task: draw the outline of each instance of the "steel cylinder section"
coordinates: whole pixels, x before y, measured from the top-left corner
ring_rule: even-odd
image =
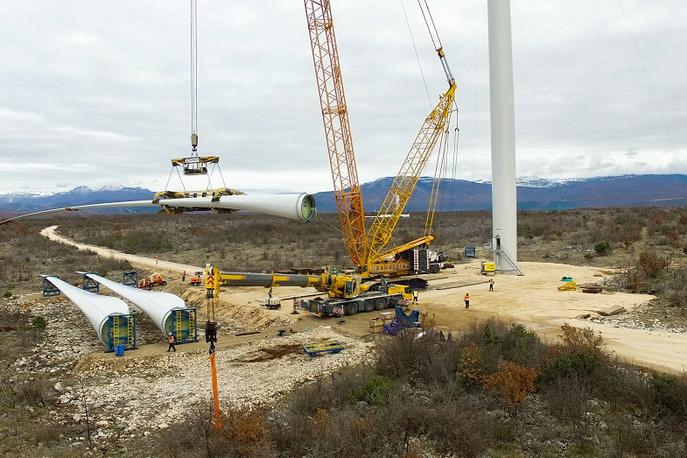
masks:
[[[222,272],[220,275],[220,280],[223,285],[230,286],[261,286],[265,287],[278,286],[293,286],[306,287],[311,286],[316,287],[322,284],[322,277],[317,275],[288,274],[276,273],[259,273],[237,272]]]
[[[121,299],[113,297],[103,296],[83,290],[71,285],[56,277],[47,276],[43,277],[55,286],[77,306],[88,320],[96,332],[101,343],[111,349],[116,345],[121,343],[129,347],[135,346],[135,342],[130,342],[125,338],[128,334],[128,328],[132,327],[134,323],[129,323],[130,316],[128,307]]]
[[[185,301],[179,297],[170,293],[143,290],[134,287],[121,284],[95,274],[87,273],[84,275],[110,290],[119,296],[131,302],[150,318],[165,335],[172,333],[180,340],[190,332],[189,325],[194,326],[193,319],[190,324],[188,319],[177,317],[176,311],[191,311],[186,306]],[[184,329],[183,336],[177,336],[177,323],[179,319],[183,320],[180,327]],[[187,313],[183,313],[184,317]]]
[[[305,222],[309,221],[314,217],[316,210],[315,202],[313,196],[305,193],[299,194],[274,194],[252,195],[236,195],[222,196],[214,202],[212,197],[202,197],[167,199],[159,200],[160,205],[176,208],[197,208],[220,209],[251,212],[294,219]]]

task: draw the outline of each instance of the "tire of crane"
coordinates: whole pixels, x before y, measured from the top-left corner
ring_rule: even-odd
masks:
[[[376,298],[374,304],[374,309],[377,310],[383,310],[387,308],[388,307],[387,300],[384,298]]]
[[[353,315],[357,313],[358,311],[358,306],[357,302],[353,301],[354,302],[349,302],[345,304],[345,307],[346,315]]]
[[[364,302],[364,311],[366,312],[370,312],[374,310],[375,308],[375,299],[369,299],[365,301]]]

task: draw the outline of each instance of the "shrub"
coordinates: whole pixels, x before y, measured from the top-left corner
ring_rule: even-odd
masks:
[[[657,278],[669,264],[668,260],[653,253],[645,251],[643,251],[639,256],[636,267],[643,275],[649,278]]]
[[[37,316],[32,319],[32,326],[35,331],[40,335],[44,332],[47,326],[47,323],[45,319],[41,316]]]
[[[464,348],[474,345],[477,349],[479,365],[479,371],[483,374],[493,373],[499,370],[503,361],[514,361],[521,365],[533,367],[540,367],[543,363],[545,346],[536,334],[517,324],[509,325],[501,321],[491,319],[472,327],[461,339],[459,345]]]
[[[6,291],[3,295],[4,298],[8,299],[12,297],[13,295],[14,294],[10,291]]]
[[[548,382],[554,381],[560,378],[567,379],[577,377],[589,377],[603,365],[599,354],[577,351],[564,351],[551,358],[544,366],[542,373],[543,379]]]
[[[561,378],[588,377],[604,366],[605,356],[601,350],[603,339],[590,328],[580,329],[564,324],[562,328],[561,340],[563,344],[552,347],[551,352],[551,358],[543,365],[542,376],[544,381],[551,382]]]
[[[510,406],[515,406],[523,402],[527,396],[535,391],[535,383],[538,373],[536,369],[525,367],[509,361],[504,363],[498,372],[485,377],[484,382],[485,387],[500,394]]]
[[[612,254],[613,250],[610,243],[607,241],[600,241],[595,244],[594,249],[595,253],[599,256],[607,256],[611,254]]]
[[[467,385],[472,386],[477,386],[481,385],[483,379],[483,375],[481,370],[479,350],[476,344],[471,343],[459,353],[459,361],[457,373],[458,378]]]
[[[227,413],[227,424],[225,425],[229,438],[233,445],[239,456],[246,457],[271,456],[271,431],[267,423],[265,413],[258,410],[241,410]]]
[[[597,334],[590,328],[579,329],[571,326],[566,323],[561,328],[562,331],[561,338],[565,346],[571,349],[577,349],[587,351],[591,351],[600,352],[600,349],[603,344],[603,340],[600,334]]]
[[[660,373],[654,373],[651,378],[651,385],[653,389],[655,401],[659,406],[668,411],[687,420],[687,378],[684,377],[680,378],[672,375]]]
[[[12,384],[2,381],[0,385],[0,406],[3,407],[3,411],[15,408],[20,400],[18,389],[16,385]]]
[[[39,380],[32,380],[24,383],[21,387],[21,394],[24,400],[28,404],[43,407],[47,406],[48,398],[46,391],[47,388],[45,383]]]
[[[377,348],[376,372],[390,378],[408,380],[412,378],[419,382],[449,381],[454,379],[457,366],[457,347],[454,341],[441,341],[439,336],[434,333],[425,334],[422,338],[416,338],[415,334],[402,332],[396,337],[383,340]]]
[[[371,376],[365,384],[352,391],[351,395],[352,401],[356,402],[363,401],[372,406],[379,406],[385,403],[394,387],[394,382],[390,379],[381,375],[376,374]]]
[[[588,382],[580,377],[574,376],[563,377],[559,376],[549,381],[543,386],[541,390],[547,405],[549,412],[558,418],[570,422],[579,420],[585,412],[586,401],[591,397],[591,390]]]

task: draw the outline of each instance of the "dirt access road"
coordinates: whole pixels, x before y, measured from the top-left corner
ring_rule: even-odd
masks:
[[[158,269],[173,272],[183,273],[184,271],[190,274],[197,271],[205,270],[201,267],[183,264],[130,254],[117,251],[108,248],[77,242],[62,236],[57,233],[58,226],[50,226],[41,230],[40,234],[50,240],[72,246],[80,250],[93,252],[102,257],[128,261],[132,264],[154,270]]]
[[[560,326],[566,323],[580,327],[590,327],[601,333],[609,350],[621,357],[638,364],[672,372],[687,371],[687,334],[666,331],[615,327],[609,324],[591,322],[575,318],[583,314],[618,306],[631,310],[638,305],[651,300],[654,296],[622,293],[587,294],[580,292],[557,292],[561,277],[571,275],[579,284],[599,281],[610,275],[605,269],[561,264],[524,262],[519,264],[525,276],[503,274],[495,277],[495,292],[489,292],[485,277],[479,275],[479,262],[458,265],[435,276],[430,290],[420,294],[420,310],[435,315],[437,324],[451,327],[456,330],[464,329],[472,323],[491,317],[497,317],[521,323],[535,330],[545,338],[552,339],[560,333]],[[339,323],[334,320],[318,320],[303,315],[290,315],[288,306],[279,311],[269,312],[260,307],[260,301],[266,298],[266,292],[261,288],[233,288],[222,293],[222,302],[227,309],[218,313],[244,321],[255,321],[249,324],[256,328],[288,325],[303,327],[331,326],[341,332],[354,336],[362,336],[368,333],[368,321],[376,315],[367,313],[345,317],[345,323]],[[179,272],[199,270],[199,267],[186,265],[118,252],[110,249],[75,242],[56,233],[56,225],[43,229],[41,234],[56,242],[65,243],[83,250],[90,250],[102,256],[128,260],[133,265]],[[277,289],[282,297],[306,294],[315,290],[285,287]],[[471,307],[467,311],[463,306],[463,296],[467,291],[471,297]],[[186,296],[190,301],[199,291]]]

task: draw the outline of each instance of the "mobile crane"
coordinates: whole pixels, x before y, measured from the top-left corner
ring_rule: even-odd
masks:
[[[317,291],[327,294],[323,297],[297,300],[298,306],[306,311],[323,316],[343,316],[365,311],[381,310],[398,305],[407,305],[412,299],[412,292],[409,286],[388,283],[383,279],[376,281],[363,282],[359,275],[337,274],[326,271],[318,275],[272,273],[222,272],[215,266],[206,266],[206,297],[216,300],[221,295],[220,286],[261,286],[267,288],[278,286],[314,287]]]

